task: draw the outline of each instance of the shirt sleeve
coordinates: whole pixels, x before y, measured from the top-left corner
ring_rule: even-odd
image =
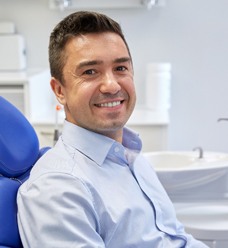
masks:
[[[30,185],[26,181],[21,187],[18,192],[18,224],[20,234],[24,248],[38,247],[47,248],[69,247],[104,248],[105,246],[102,239],[99,234],[99,223],[95,209],[93,204],[93,200],[90,192],[84,183],[71,175],[59,173],[48,173],[41,176]]]

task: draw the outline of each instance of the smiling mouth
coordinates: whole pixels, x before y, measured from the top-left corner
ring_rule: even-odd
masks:
[[[112,101],[114,102],[110,102],[99,104],[95,104],[95,106],[100,107],[112,108],[117,106],[123,103],[123,101]]]

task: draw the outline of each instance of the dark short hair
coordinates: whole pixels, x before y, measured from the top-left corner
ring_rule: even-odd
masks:
[[[66,58],[64,55],[64,49],[67,42],[74,37],[83,34],[93,33],[112,32],[117,34],[121,37],[125,44],[127,48],[130,58],[131,56],[130,51],[121,28],[117,22],[105,15],[100,13],[87,11],[78,11],[67,16],[60,22],[57,25],[53,30],[50,36],[49,47],[49,62],[51,75],[57,79],[62,83],[64,83],[63,73],[62,73]]]

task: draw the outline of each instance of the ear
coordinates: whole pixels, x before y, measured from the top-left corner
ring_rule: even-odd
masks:
[[[60,104],[64,105],[65,103],[65,91],[64,87],[56,78],[52,77],[50,83],[52,90],[54,93],[56,97]]]

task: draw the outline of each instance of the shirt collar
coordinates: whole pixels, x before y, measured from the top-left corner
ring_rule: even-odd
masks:
[[[141,141],[137,134],[131,130],[125,127],[123,131],[123,144],[121,144],[112,139],[100,134],[91,131],[78,126],[65,120],[62,135],[63,144],[64,143],[71,146],[79,151],[84,154],[91,159],[97,163],[95,164],[102,165],[106,158],[115,145],[122,146],[135,151],[140,152],[142,145]]]

